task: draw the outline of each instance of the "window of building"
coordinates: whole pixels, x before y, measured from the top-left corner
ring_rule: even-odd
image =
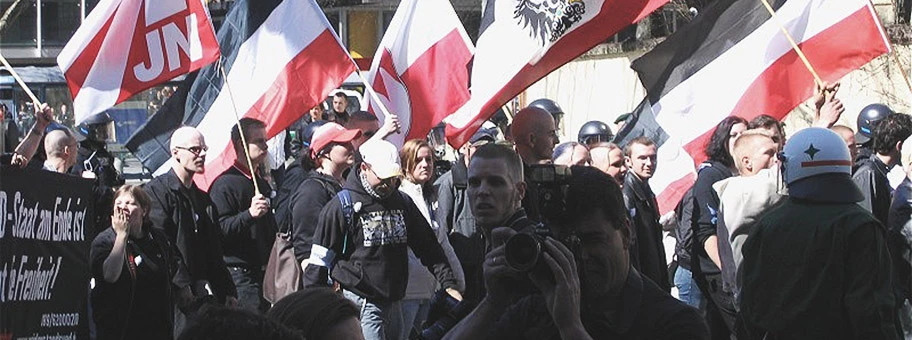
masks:
[[[41,18],[42,44],[48,46],[63,46],[71,37],[81,23],[81,0],[41,0]]]
[[[19,6],[25,6],[22,12],[12,20],[8,22],[5,30],[0,37],[0,44],[5,46],[28,47],[33,47],[37,46],[37,7],[35,2],[25,1]],[[10,0],[0,0],[0,10],[4,13],[14,2]]]

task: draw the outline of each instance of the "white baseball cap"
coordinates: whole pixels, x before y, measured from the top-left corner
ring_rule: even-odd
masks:
[[[401,168],[399,154],[396,146],[386,140],[378,139],[371,139],[360,146],[359,151],[361,153],[363,162],[369,164],[373,172],[381,179],[389,178],[401,175]]]

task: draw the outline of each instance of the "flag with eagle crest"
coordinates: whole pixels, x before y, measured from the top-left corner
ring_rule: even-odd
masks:
[[[447,136],[450,144],[458,147],[468,140],[474,131],[499,108],[526,88],[552,71],[582,54],[598,44],[606,41],[620,30],[640,20],[669,1],[667,0],[485,0],[472,68],[470,91],[471,99],[455,113],[447,118]]]

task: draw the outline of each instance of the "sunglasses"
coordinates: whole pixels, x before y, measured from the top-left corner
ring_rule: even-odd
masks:
[[[202,146],[184,147],[178,146],[175,148],[188,151],[193,154],[198,156],[201,152],[205,151],[209,151],[207,146]]]

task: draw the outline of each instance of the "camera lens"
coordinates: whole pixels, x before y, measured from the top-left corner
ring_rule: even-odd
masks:
[[[521,233],[510,237],[505,245],[505,258],[508,265],[512,268],[518,271],[529,271],[534,267],[541,253],[541,243],[534,235]]]

